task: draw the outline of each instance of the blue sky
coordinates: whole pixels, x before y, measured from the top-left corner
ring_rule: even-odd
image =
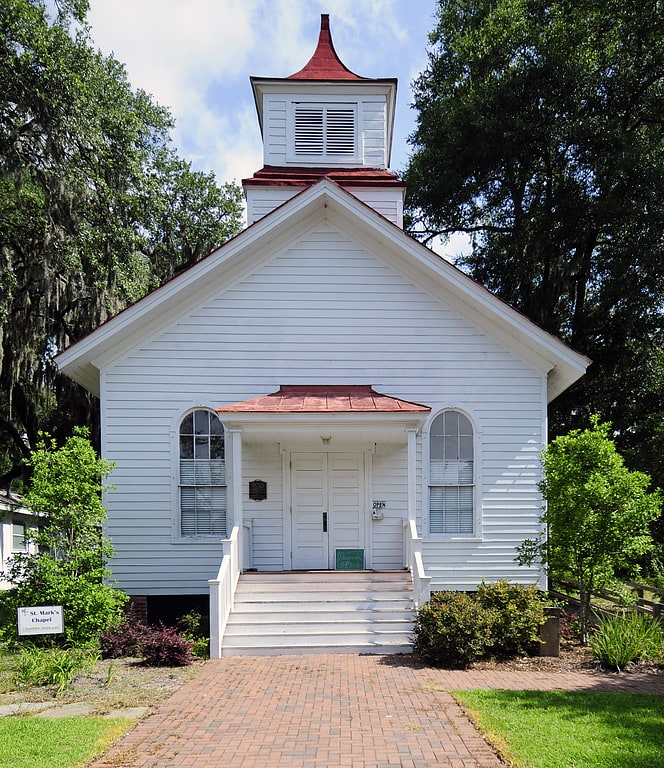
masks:
[[[391,168],[397,171],[405,166],[408,156],[407,137],[415,125],[410,88],[411,81],[426,65],[427,35],[434,25],[435,0],[222,0],[91,0],[88,18],[96,46],[125,63],[131,85],[151,93],[160,104],[169,107],[177,122],[173,137],[182,157],[192,162],[197,170],[214,171],[220,182],[243,179],[262,166],[262,144],[248,76],[287,77],[307,63],[317,44],[321,13],[329,13],[334,45],[341,59],[352,71],[367,77],[398,77],[399,86]]]

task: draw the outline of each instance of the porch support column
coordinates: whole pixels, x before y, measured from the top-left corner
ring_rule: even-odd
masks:
[[[238,543],[240,562],[239,566],[241,571],[243,566],[244,539],[243,522],[243,472],[242,457],[243,451],[242,434],[242,430],[238,428],[230,428],[229,431],[231,438],[231,466],[232,500],[233,526],[238,526],[240,539]]]
[[[416,521],[417,478],[417,446],[416,441],[417,431],[414,429],[407,429],[407,476],[408,480],[407,491],[407,501],[408,521]]]

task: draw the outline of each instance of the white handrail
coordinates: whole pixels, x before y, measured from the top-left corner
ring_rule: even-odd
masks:
[[[426,575],[422,555],[422,539],[418,536],[416,524],[414,520],[404,520],[405,564],[411,573],[413,583],[414,603],[417,610],[422,607],[429,601],[431,594],[431,577]]]
[[[239,546],[240,536],[240,525],[235,525],[229,538],[223,541],[223,556],[217,577],[208,581],[210,593],[210,658],[221,658],[221,643],[228,618],[233,607],[234,596],[241,569],[241,563]]]

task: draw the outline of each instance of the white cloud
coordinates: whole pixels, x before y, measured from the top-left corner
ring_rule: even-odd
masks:
[[[248,77],[252,75],[286,77],[304,66],[316,47],[321,13],[329,13],[335,47],[343,62],[352,70],[367,77],[400,77],[398,124],[393,154],[393,166],[399,168],[406,162],[405,137],[412,129],[412,117],[406,108],[410,100],[408,85],[416,62],[425,62],[426,35],[431,27],[435,0],[314,0],[91,0],[88,18],[96,45],[125,64],[131,85],[151,93],[157,102],[169,108],[177,121],[173,136],[182,155],[201,170],[214,170],[220,182],[249,176],[262,165],[261,139]]]

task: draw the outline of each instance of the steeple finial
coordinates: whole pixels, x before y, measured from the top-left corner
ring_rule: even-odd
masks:
[[[350,71],[340,60],[334,48],[330,31],[329,14],[321,14],[321,25],[317,47],[309,62],[300,70],[286,79],[320,80],[362,80],[366,79]]]

